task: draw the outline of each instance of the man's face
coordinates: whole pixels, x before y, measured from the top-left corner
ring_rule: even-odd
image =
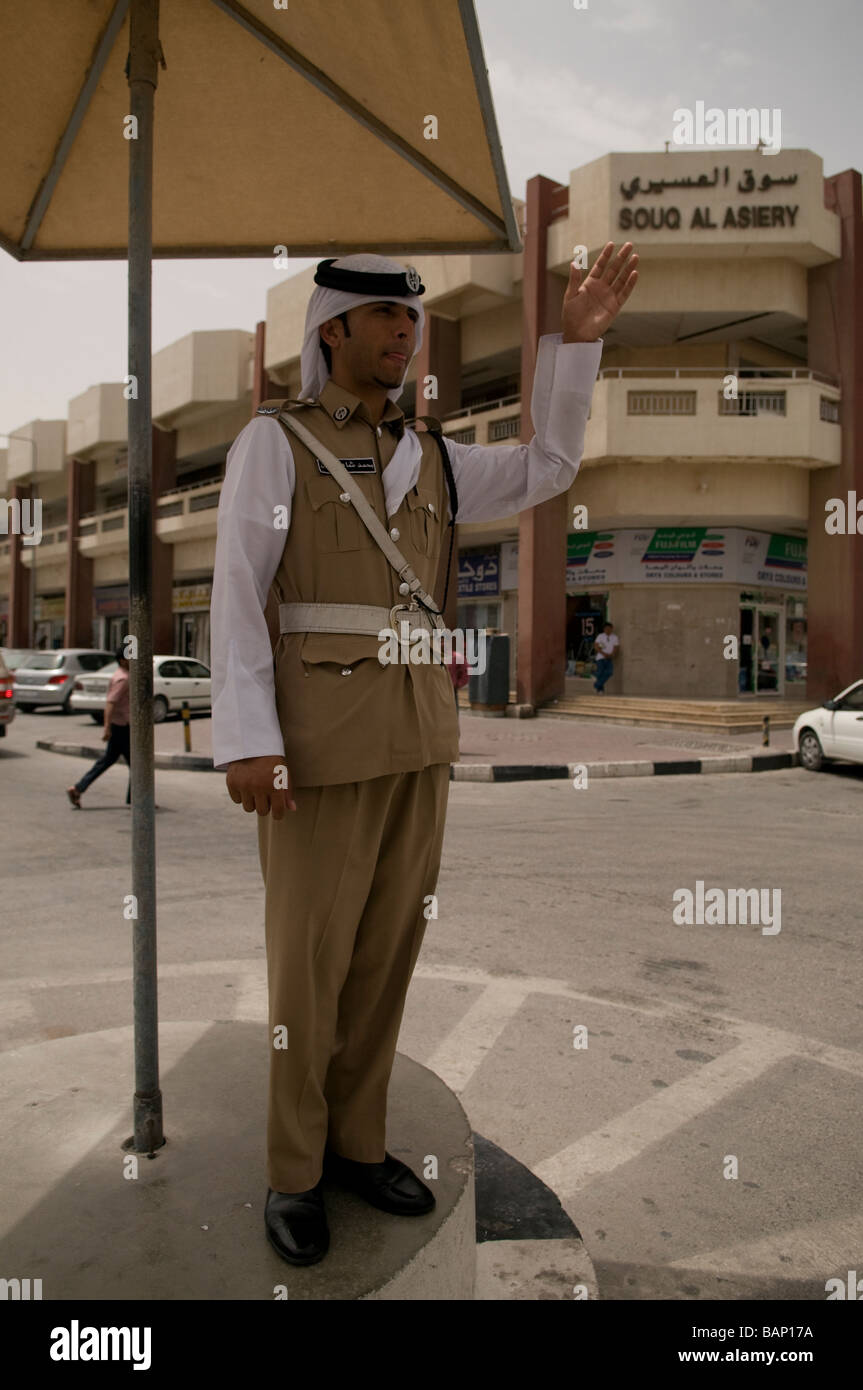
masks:
[[[389,302],[378,302],[362,305],[347,312],[350,336],[346,336],[342,322],[338,319],[329,320],[320,330],[332,353],[333,377],[337,374],[343,383],[352,381],[358,385],[376,385],[387,390],[400,386],[415,349],[417,311],[407,305]]]

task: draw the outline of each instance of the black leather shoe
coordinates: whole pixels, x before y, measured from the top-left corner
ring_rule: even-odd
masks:
[[[314,1188],[297,1194],[280,1193],[268,1188],[265,1210],[265,1227],[269,1242],[282,1258],[295,1265],[309,1265],[322,1260],[328,1251],[330,1239],[320,1181]]]
[[[347,1159],[327,1149],[324,1156],[324,1175],[340,1186],[355,1192],[376,1207],[390,1213],[402,1215],[421,1215],[435,1207],[435,1197],[431,1191],[404,1163],[387,1153],[382,1163],[364,1163]]]

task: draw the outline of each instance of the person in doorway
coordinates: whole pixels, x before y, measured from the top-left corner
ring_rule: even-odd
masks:
[[[299,398],[264,402],[230,448],[220,500],[211,605],[213,762],[235,803],[255,814],[265,902],[269,1005],[266,1237],[283,1260],[302,1266],[324,1259],[330,1240],[321,1189],[326,1177],[390,1214],[419,1217],[436,1205],[433,1191],[386,1149],[387,1094],[406,994],[421,945],[440,866],[451,766],[460,755],[452,679],[441,662],[381,664],[381,634],[398,610],[427,625],[440,615],[431,597],[450,508],[447,469],[457,487],[457,521],[499,520],[568,491],[581,462],[587,418],[605,333],[635,286],[637,257],[608,243],[585,279],[573,264],[563,299],[561,333],[540,339],[531,409],[536,434],[529,445],[471,446],[409,428],[396,404],[424,334],[423,287],[417,270],[369,253],[320,262],[306,316]],[[343,484],[346,478],[385,528],[384,542],[371,533]]]
[[[121,647],[115,653],[118,669],[111,678],[107,691],[102,739],[108,746],[103,754],[77,783],[66,789],[70,801],[76,809],[80,809],[80,797],[89,786],[122,756],[131,768],[130,754],[129,662]],[[126,797],[126,804],[131,805],[131,780],[129,780]]]
[[[620,647],[619,639],[613,631],[613,625],[610,621],[604,625],[603,632],[599,634],[595,640],[595,649],[600,653],[597,659],[594,688],[599,693],[604,693],[604,687],[613,674],[613,664],[615,655]]]

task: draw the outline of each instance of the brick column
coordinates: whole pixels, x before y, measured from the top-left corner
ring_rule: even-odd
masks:
[[[808,271],[809,316],[808,329],[809,368],[837,377],[840,383],[841,461],[838,468],[811,470],[809,494],[808,657],[807,699],[829,698],[860,677],[863,652],[863,534],[829,535],[825,532],[826,500],[838,497],[847,505],[849,491],[863,501],[863,217],[861,213],[861,173],[847,170],[825,181],[825,204],[837,212],[841,226],[841,260]],[[847,516],[849,531],[857,519]]]
[[[565,686],[567,497],[565,493],[519,514],[519,561],[517,683],[517,702],[538,706],[564,694]],[[534,434],[530,406],[539,337],[559,331],[564,282],[547,271],[547,233],[551,216],[560,202],[561,187],[542,175],[528,181],[525,214],[521,380],[521,441],[528,444]]]
[[[264,400],[274,397],[279,397],[285,394],[286,388],[272,381],[269,377],[264,367],[264,360],[266,329],[266,321],[261,321],[256,324],[254,365],[253,370],[252,403],[251,412],[253,416],[260,405]]]
[[[30,648],[34,643],[35,635],[30,626],[30,588],[32,581],[32,573],[22,562],[23,539],[19,532],[9,531],[10,583],[7,644],[11,647]],[[34,497],[33,488],[30,484],[14,484],[11,490],[11,500],[17,499],[21,502]]]
[[[64,643],[68,646],[90,647],[92,640],[93,598],[93,558],[80,553],[78,543],[80,518],[95,509],[95,463],[74,459],[69,460],[67,476],[67,553]]]
[[[176,430],[162,430],[152,425],[153,480],[152,533],[152,617],[154,654],[173,653],[174,647],[172,600],[174,566],[174,548],[172,544],[161,541],[156,534],[158,500],[163,492],[176,486]]]
[[[426,313],[422,348],[416,358],[416,415],[429,415],[439,419],[461,407],[461,326],[459,321],[452,321],[431,313]],[[455,629],[457,621],[459,528],[456,524],[454,531],[448,593],[444,618],[447,628]],[[447,577],[447,561],[450,551],[450,529],[447,525],[444,532],[442,550],[433,592],[438,603],[442,603]],[[431,375],[437,380],[429,384],[429,390],[437,392],[428,399],[424,395],[426,379]]]

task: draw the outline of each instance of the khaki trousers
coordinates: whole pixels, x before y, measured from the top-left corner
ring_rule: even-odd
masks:
[[[268,1178],[272,1190],[296,1194],[314,1187],[321,1178],[324,1144],[348,1159],[370,1163],[384,1160],[387,1092],[408,987],[427,925],[425,898],[435,892],[440,865],[450,777],[450,763],[438,763],[419,771],[395,773],[357,782],[293,790],[297,808],[275,822],[271,814],[257,817],[261,866],[264,879],[269,1008],[270,1067],[267,1134]],[[287,1029],[287,1047],[274,1047],[276,1028]]]

